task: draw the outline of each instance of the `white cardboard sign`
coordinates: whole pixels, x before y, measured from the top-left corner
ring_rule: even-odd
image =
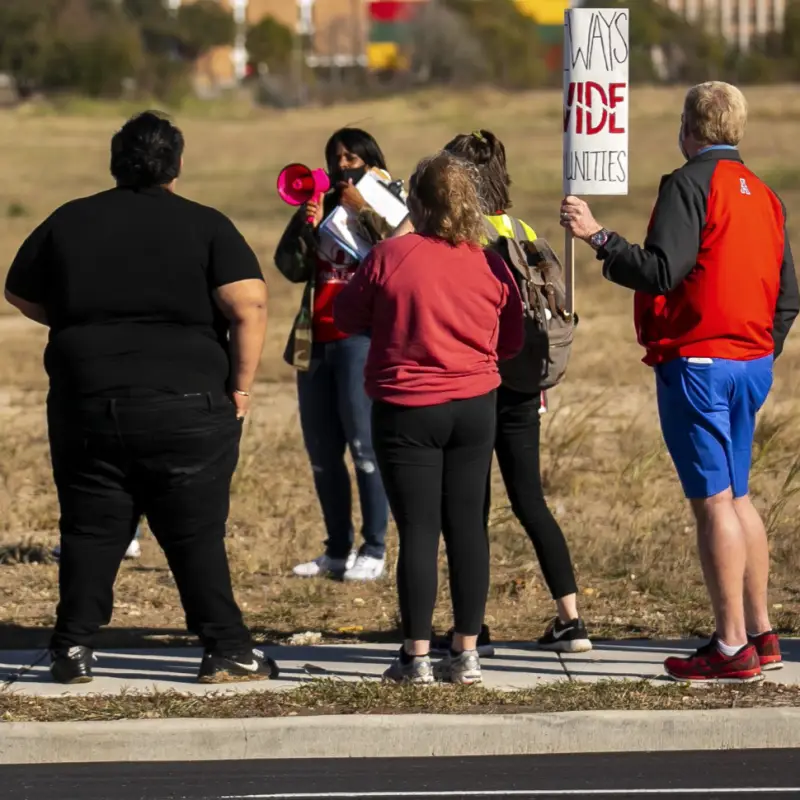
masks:
[[[564,129],[563,152],[564,165],[563,186],[565,195],[626,195],[628,190],[629,66],[629,9],[591,9],[577,8],[565,11],[564,46]]]

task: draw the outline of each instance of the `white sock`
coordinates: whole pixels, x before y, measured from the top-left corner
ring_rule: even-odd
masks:
[[[741,649],[744,645],[736,645],[732,646],[727,644],[718,638],[717,641],[717,646],[720,652],[727,657],[731,657],[737,654]]]

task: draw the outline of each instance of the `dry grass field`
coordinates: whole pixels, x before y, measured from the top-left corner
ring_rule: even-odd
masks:
[[[328,580],[302,582],[289,576],[292,564],[320,553],[324,532],[299,431],[292,371],[281,362],[281,351],[300,295],[272,267],[274,245],[291,212],[278,201],[273,185],[280,166],[295,160],[319,166],[326,136],[337,126],[358,123],[378,136],[395,174],[407,177],[417,159],[444,144],[456,132],[489,126],[505,140],[509,150],[516,213],[561,247],[558,213],[561,178],[560,98],[555,94],[506,95],[488,92],[454,97],[432,94],[328,109],[179,118],[189,141],[181,193],[229,213],[259,254],[270,288],[270,327],[255,410],[247,427],[234,492],[229,545],[237,592],[251,622],[265,639],[281,639],[294,632],[320,631],[331,638],[392,636],[397,626],[393,573],[397,535],[389,535],[389,576],[376,585],[348,586]],[[543,460],[548,496],[569,538],[580,578],[582,610],[596,636],[662,636],[708,632],[711,622],[696,560],[689,514],[659,436],[651,380],[632,331],[630,294],[604,282],[588,248],[578,248],[578,306],[581,321],[568,380],[550,395],[551,411],[544,419]],[[57,599],[57,568],[47,554],[57,540],[57,507],[50,477],[44,419],[45,376],[40,363],[45,331],[21,320],[6,306],[0,319],[0,647],[44,642]],[[0,263],[7,266],[25,235],[60,202],[108,187],[107,152],[109,137],[122,120],[110,111],[78,116],[39,111],[0,112]],[[752,488],[768,523],[774,559],[772,595],[775,625],[786,632],[800,633],[800,561],[798,503],[800,484],[800,331],[778,364],[775,388],[758,426]],[[676,142],[681,95],[675,91],[642,89],[633,92],[631,193],[627,198],[596,200],[595,209],[602,223],[640,241],[660,175],[679,164]],[[531,640],[553,611],[529,542],[512,516],[498,484],[491,525],[492,580],[487,620],[498,638]],[[788,207],[796,241],[800,241],[800,164],[795,160],[800,129],[800,96],[794,87],[750,88],[751,122],[743,150],[747,162],[780,192]],[[146,534],[142,561],[123,565],[117,586],[115,619],[104,641],[158,641],[182,631],[182,617],[176,592],[154,539]],[[437,626],[449,627],[443,566]]]

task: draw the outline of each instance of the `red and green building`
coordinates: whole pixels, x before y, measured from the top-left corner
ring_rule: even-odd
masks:
[[[376,70],[401,70],[407,67],[404,52],[411,39],[411,23],[415,15],[429,0],[366,0],[369,35],[367,49],[367,62],[370,68]],[[547,45],[547,63],[554,71],[562,68],[563,12],[570,7],[570,0],[514,0],[521,12],[536,20],[540,37]]]

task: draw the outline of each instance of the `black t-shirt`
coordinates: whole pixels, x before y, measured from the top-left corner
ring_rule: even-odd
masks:
[[[53,213],[23,244],[8,274],[6,290],[22,299],[44,306],[51,332],[44,359],[53,392],[60,395],[122,397],[223,391],[229,376],[228,324],[215,303],[212,293],[218,287],[242,280],[263,278],[256,256],[231,221],[221,213],[183,198],[163,188],[135,189],[120,187],[66,204]]]

